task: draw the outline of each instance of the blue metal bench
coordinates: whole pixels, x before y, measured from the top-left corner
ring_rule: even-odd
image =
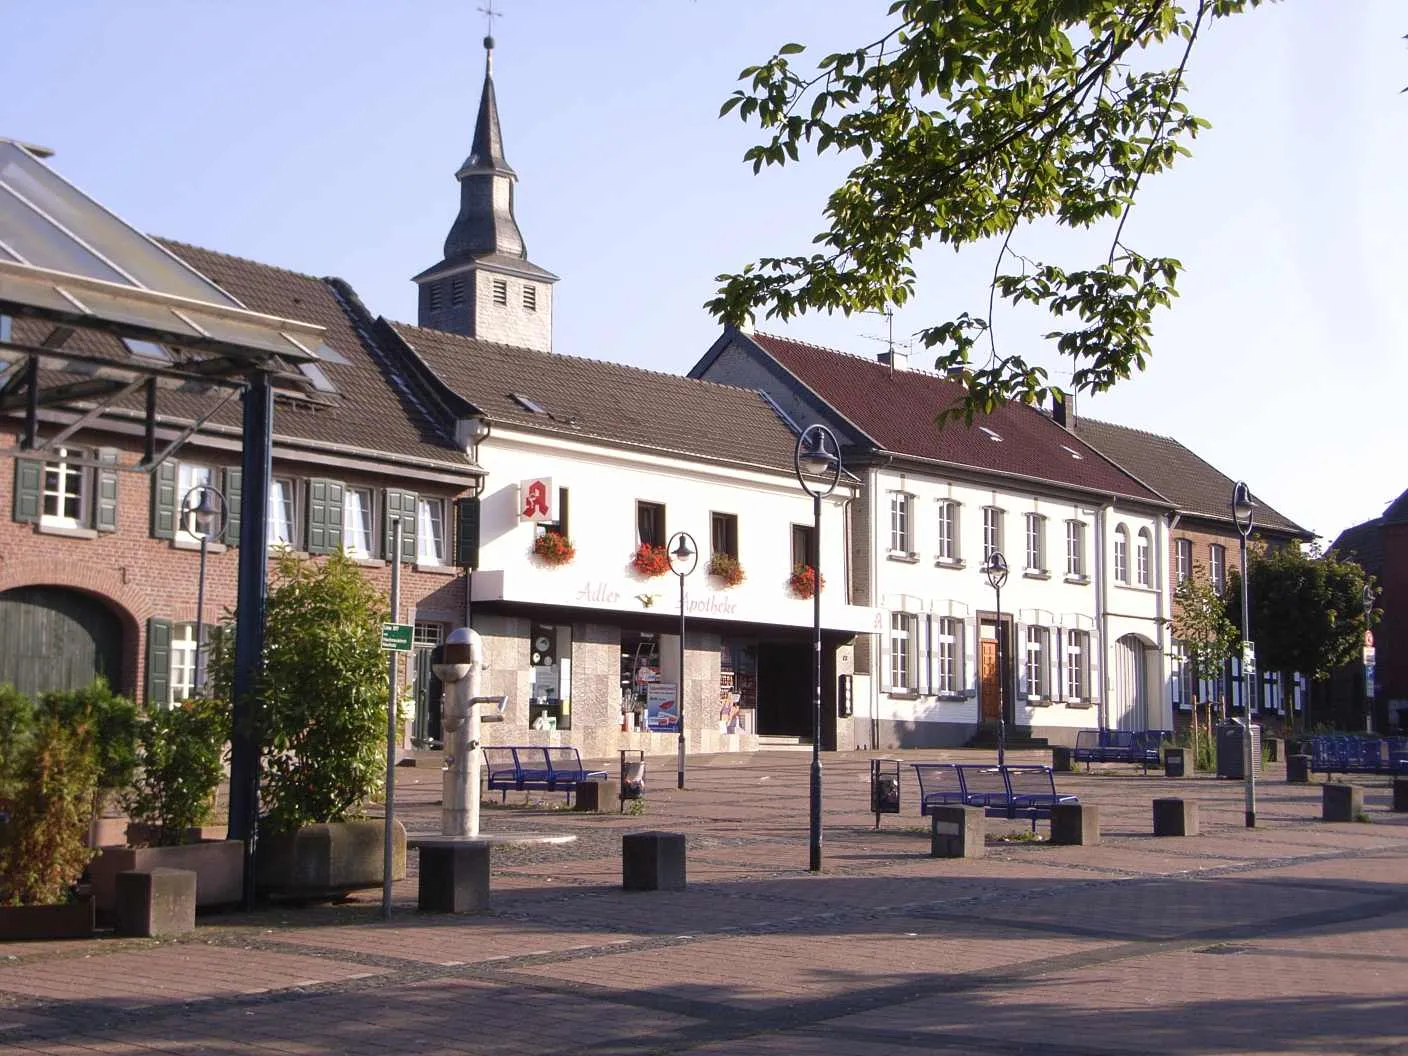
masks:
[[[1085,763],[1088,771],[1091,762],[1139,764],[1146,772],[1150,766],[1158,767],[1160,760],[1160,749],[1164,739],[1171,739],[1171,732],[1161,730],[1130,731],[1105,729],[1103,730],[1078,730],[1073,756],[1074,761]]]
[[[942,805],[964,805],[966,800],[956,763],[913,763],[920,788],[921,817],[929,815],[933,806]]]
[[[1308,739],[1311,772],[1330,773],[1408,773],[1408,739],[1397,737],[1382,739],[1375,737],[1359,737],[1343,735],[1318,735]]]
[[[987,816],[1011,819],[1023,818],[1030,819],[1034,831],[1038,819],[1049,819],[1052,806],[1059,803],[1078,803],[1078,796],[1060,794],[1055,790],[1053,770],[1049,767],[1038,765],[993,766],[980,764],[913,763],[920,786],[921,816],[927,816],[938,805],[962,805],[983,808]]]
[[[510,746],[485,746],[481,748],[486,766],[487,788],[501,791],[504,802],[509,790],[525,792],[536,789],[553,792],[563,791],[569,803],[578,783],[607,778],[606,771],[584,769],[578,749],[574,747]]]

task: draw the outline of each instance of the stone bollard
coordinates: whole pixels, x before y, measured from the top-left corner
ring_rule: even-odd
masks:
[[[1153,834],[1157,837],[1179,837],[1200,835],[1199,802],[1173,798],[1165,798],[1153,800]]]
[[[977,858],[983,855],[985,849],[986,821],[984,808],[956,805],[940,805],[931,808],[931,856],[945,858]]]
[[[1269,737],[1263,739],[1263,744],[1266,748],[1268,753],[1268,761],[1273,762],[1278,762],[1286,758],[1286,753],[1284,747],[1285,742],[1283,738]]]
[[[196,873],[191,870],[156,868],[148,870],[133,870],[118,872],[116,879],[116,920],[118,933],[125,936],[161,937],[185,934],[195,931]]]
[[[1052,764],[1053,772],[1060,773],[1070,773],[1075,772],[1074,750],[1068,747],[1056,746],[1052,748]]]
[[[1286,784],[1310,784],[1310,770],[1311,756],[1303,754],[1287,755],[1286,768]]]
[[[1051,843],[1058,845],[1075,845],[1089,846],[1100,844],[1099,812],[1097,806],[1077,803],[1053,804],[1051,811]]]
[[[1363,789],[1357,786],[1335,782],[1322,785],[1322,820],[1329,822],[1353,822],[1363,811]]]
[[[577,783],[573,811],[590,812],[601,812],[608,808],[615,809],[619,803],[619,781],[607,779]]]
[[[1397,812],[1408,812],[1408,776],[1398,776],[1393,779],[1392,792],[1392,811]]]
[[[1188,753],[1187,749],[1179,747],[1164,748],[1164,769],[1166,778],[1181,778],[1186,776],[1186,771]]]
[[[422,837],[416,840],[419,854],[419,871],[417,907],[422,912],[459,914],[473,913],[489,908],[491,844],[487,840],[459,837]]]
[[[652,831],[623,834],[622,842],[623,889],[636,891],[659,890],[681,891],[686,889],[686,836],[680,833]]]

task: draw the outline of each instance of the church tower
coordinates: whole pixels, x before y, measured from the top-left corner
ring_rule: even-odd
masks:
[[[460,209],[444,245],[444,260],[413,278],[419,287],[418,325],[483,340],[544,351],[552,351],[552,295],[557,276],[530,262],[514,214],[514,185],[518,177],[505,158],[492,76],[493,36],[485,36],[486,70],[471,152],[455,175],[460,185]]]

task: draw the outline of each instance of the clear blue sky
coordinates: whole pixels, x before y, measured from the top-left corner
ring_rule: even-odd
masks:
[[[1159,320],[1150,370],[1104,396],[1082,399],[1080,412],[1174,436],[1294,519],[1326,537],[1378,513],[1408,485],[1404,393],[1408,391],[1408,299],[1402,294],[1408,158],[1408,55],[1402,5],[1389,0],[1289,0],[1213,26],[1193,59],[1189,104],[1215,124],[1176,171],[1152,182],[1125,235],[1141,250],[1179,256],[1188,268],[1180,301]],[[60,172],[144,230],[292,269],[348,279],[377,313],[414,322],[413,274],[436,262],[458,203],[453,173],[468,151],[482,78],[484,21],[476,2],[94,0],[6,0],[0,133],[54,147]],[[788,40],[807,41],[816,55],[854,45],[883,27],[888,0],[597,0],[499,0],[495,75],[508,159],[518,172],[517,213],[533,261],[557,273],[556,350],[679,373],[688,369],[719,332],[702,308],[717,275],[762,254],[806,250],[826,194],[843,170],[834,159],[757,177],[740,161],[750,130],[716,114],[740,70]],[[897,336],[977,304],[993,258],[982,246],[957,257],[940,249],[921,258],[919,297],[895,318]],[[883,318],[820,317],[759,327],[868,356],[882,350]],[[999,332],[1038,360],[1030,320],[1010,319]],[[1051,243],[1034,234],[1016,245],[1040,253]]]

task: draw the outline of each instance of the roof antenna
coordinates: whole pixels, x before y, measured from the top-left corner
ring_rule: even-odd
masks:
[[[503,13],[493,10],[493,0],[487,0],[487,5],[476,9],[486,15],[486,35],[483,43],[488,53],[487,60],[491,68],[492,62],[492,53],[495,43],[492,33],[493,29],[493,19],[503,17]]]
[[[889,371],[892,377],[895,371],[895,358],[894,354],[896,345],[893,332],[894,311],[890,306],[882,310],[865,310],[863,314],[883,314],[887,320],[887,329],[888,335],[885,339],[871,335],[860,335],[869,340],[882,341],[887,342]],[[907,354],[912,351],[913,341],[901,343]]]

